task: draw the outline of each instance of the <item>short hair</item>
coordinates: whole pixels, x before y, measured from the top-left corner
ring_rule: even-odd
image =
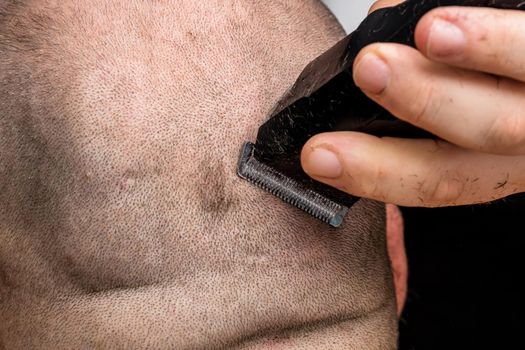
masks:
[[[232,157],[244,139],[253,138],[257,125],[265,119],[276,101],[306,63],[341,37],[342,31],[330,13],[315,0],[294,4],[289,1],[276,1],[272,6],[235,3],[208,2],[204,5],[186,2],[184,6],[204,13],[209,6],[216,10],[208,23],[199,18],[175,18],[176,24],[162,18],[166,4],[155,2],[97,1],[102,8],[98,11],[74,1],[66,1],[52,9],[50,1],[8,0],[0,6],[0,106],[6,120],[17,119],[21,124],[35,118],[57,123],[56,128],[66,129],[66,123],[80,128],[77,141],[63,139],[63,143],[77,143],[82,137],[92,139],[94,133],[106,132],[106,142],[118,141],[116,129],[127,130],[156,117],[162,116],[164,125],[151,125],[142,131],[159,135],[170,130],[168,126],[178,124],[180,135],[163,135],[173,138],[173,145],[184,141],[186,147],[202,146],[194,155],[201,166],[193,170],[195,176],[191,176],[202,212],[207,217],[222,217],[237,199],[227,187],[232,185]],[[42,159],[43,148],[48,146],[45,135],[30,122],[32,130],[24,130],[32,156]],[[116,170],[119,176],[135,176],[142,165],[134,164]],[[319,28],[311,31],[299,12],[308,8]],[[141,5],[150,3],[158,3],[157,13],[141,13]],[[103,159],[102,163],[89,165],[107,175],[107,163],[117,159]],[[228,152],[219,149],[222,142],[231,140],[232,133],[239,133],[235,143],[227,141]],[[92,152],[111,157],[107,144]],[[238,124],[241,118],[254,120],[244,126]],[[61,161],[60,173],[68,173],[67,165]],[[223,55],[225,48],[231,48],[232,54]],[[31,188],[32,196],[41,191]],[[278,12],[280,17],[272,17],[271,12]],[[280,35],[289,35],[285,43]],[[81,123],[89,123],[90,127],[80,127]],[[122,17],[113,16],[120,10]],[[255,11],[268,12],[259,16]],[[29,168],[36,164],[34,158]],[[163,154],[157,148],[156,155]],[[293,27],[294,32],[285,33]]]
[[[239,293],[240,316],[251,317],[256,321],[233,327],[227,340],[209,339],[217,347],[226,347],[266,337],[288,336],[295,330],[324,328],[372,313],[378,329],[388,328],[390,338],[370,341],[394,344],[395,308],[384,239],[384,206],[367,200],[355,206],[345,226],[338,232],[235,177],[235,167],[242,142],[255,139],[256,130],[307,63],[341,39],[344,33],[332,15],[317,0],[236,1],[76,0],[0,0],[0,243],[0,278],[0,294],[9,285],[35,298],[66,298],[69,294],[97,296],[124,290],[140,291],[147,286],[174,283],[195,292],[200,288],[212,288],[216,282],[222,289],[237,286],[229,296]],[[65,335],[55,328],[44,334],[32,333],[41,311],[52,306],[36,302],[34,308],[19,306],[17,314],[5,312],[9,320],[24,317],[24,327],[11,329],[21,345],[39,335],[51,345],[69,341],[82,342],[94,332],[109,332],[87,319],[78,333]],[[218,291],[202,307],[221,307],[209,322],[225,323],[235,306],[221,302]],[[154,332],[163,332],[172,343],[176,332],[162,324]],[[282,316],[272,324],[266,310],[268,306]],[[207,340],[208,332],[200,338],[198,329],[186,336],[196,341]],[[258,284],[257,274],[271,282],[265,287]],[[147,307],[153,312],[162,306],[153,303]],[[50,327],[64,326],[64,317]],[[138,337],[149,330],[135,330]],[[358,327],[357,334],[370,336]]]

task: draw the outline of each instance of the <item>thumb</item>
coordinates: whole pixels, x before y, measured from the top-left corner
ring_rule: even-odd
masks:
[[[354,132],[334,132],[314,136],[304,147],[301,156],[301,160],[304,171],[313,178],[347,193],[380,201],[405,206],[432,207],[473,204],[491,201],[524,191],[525,156],[500,156],[463,149],[441,140],[417,139],[380,138],[370,135]]]

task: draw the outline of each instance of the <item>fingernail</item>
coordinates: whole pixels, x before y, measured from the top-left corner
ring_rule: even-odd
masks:
[[[441,57],[446,57],[455,56],[462,53],[466,45],[466,38],[462,30],[455,25],[447,21],[438,18],[433,21],[430,31],[427,46],[427,52],[429,56],[438,58]]]
[[[357,64],[354,73],[354,80],[357,86],[366,92],[374,94],[380,94],[385,90],[389,82],[391,73],[389,68],[385,62],[374,53],[366,53]]]
[[[309,175],[319,177],[330,178],[334,179],[339,177],[342,175],[343,169],[340,161],[337,155],[333,152],[324,148],[319,147],[312,150],[308,156],[304,165],[304,169]]]

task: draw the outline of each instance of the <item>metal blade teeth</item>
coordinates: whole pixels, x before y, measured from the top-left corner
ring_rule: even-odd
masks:
[[[238,175],[266,191],[288,203],[306,212],[310,215],[318,219],[335,227],[340,226],[344,217],[349,209],[305,187],[293,179],[290,178],[254,158],[253,153],[254,145],[251,143],[245,143],[238,167]]]

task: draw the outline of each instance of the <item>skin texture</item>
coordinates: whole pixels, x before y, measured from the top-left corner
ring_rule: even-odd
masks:
[[[416,50],[405,45],[377,43],[363,49],[356,59],[354,67],[354,80],[368,96],[399,118],[429,131],[437,136],[439,140],[408,140],[392,138],[378,138],[354,132],[317,135],[305,145],[302,156],[303,169],[314,178],[355,195],[407,206],[421,206],[432,207],[483,203],[525,191],[525,118],[523,104],[525,100],[525,61],[523,57],[525,12],[484,8],[442,7],[431,11],[420,20],[415,31]],[[401,1],[382,1],[373,6],[372,10],[396,4]]]
[[[407,257],[404,240],[404,221],[400,208],[394,205],[386,205],[387,215],[387,248],[392,267],[397,306],[398,316],[402,313],[407,296],[408,280],[408,274]]]
[[[367,199],[355,205],[341,230],[334,230],[235,177],[235,165],[242,141],[254,139],[257,128],[306,64],[344,36],[334,18],[317,1],[275,1],[270,4],[256,1],[85,1],[5,1],[0,1],[0,265],[0,348],[13,349],[103,348],[214,349],[395,349],[397,334],[396,305],[386,243],[384,205]]]

